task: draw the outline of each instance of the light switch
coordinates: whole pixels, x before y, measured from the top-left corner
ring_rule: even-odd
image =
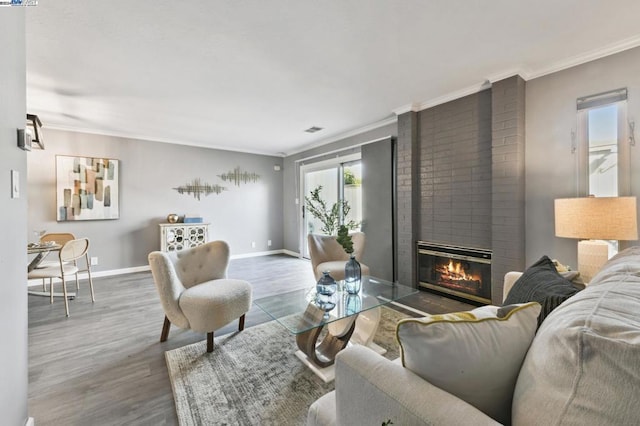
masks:
[[[19,198],[19,172],[16,170],[11,170],[11,198]]]

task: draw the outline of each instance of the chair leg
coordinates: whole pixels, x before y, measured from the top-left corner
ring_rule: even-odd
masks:
[[[46,282],[44,277],[42,280],[43,293],[44,292],[46,292]]]
[[[213,352],[214,344],[214,332],[208,332],[207,335],[207,352],[209,353]]]
[[[160,342],[164,342],[167,340],[170,329],[171,324],[165,314],[164,322],[161,334]]]
[[[62,276],[62,284],[63,292],[65,307],[65,312],[67,317],[69,317],[70,316],[69,311],[68,298],[66,284],[66,280],[64,274]]]
[[[79,282],[78,274],[77,272],[75,276],[76,280],[76,290],[78,293],[80,289]],[[74,260],[74,265],[77,269],[77,260]],[[88,268],[89,270],[89,267]]]
[[[93,285],[91,273],[90,263],[88,257],[87,259],[87,270],[90,288],[92,302],[95,302],[94,288]]]
[[[238,330],[241,331],[245,330],[244,329],[245,323],[245,315],[247,314],[243,314],[239,319],[239,326]]]
[[[53,293],[53,283],[52,278],[49,278],[49,282],[50,300],[50,304],[53,304],[54,300]]]

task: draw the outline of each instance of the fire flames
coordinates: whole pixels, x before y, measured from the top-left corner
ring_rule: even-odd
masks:
[[[480,276],[468,273],[465,269],[462,263],[453,261],[451,258],[449,262],[440,264],[436,268],[442,282],[454,284],[458,286],[471,287],[477,290],[482,286]]]

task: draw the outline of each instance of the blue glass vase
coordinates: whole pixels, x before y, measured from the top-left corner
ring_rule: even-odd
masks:
[[[362,308],[362,300],[360,295],[352,294],[345,294],[344,300],[344,304],[345,310],[346,315],[353,315],[361,312]]]
[[[346,292],[350,294],[358,294],[361,289],[361,267],[359,263],[356,259],[354,254],[351,254],[350,257],[345,266],[345,274],[344,287]]]
[[[323,311],[323,320],[327,321],[330,317],[329,312],[335,308],[337,304],[336,294],[328,295],[317,294],[315,300],[315,304]]]
[[[317,294],[328,296],[334,294],[337,290],[337,283],[334,278],[329,275],[329,271],[325,271],[322,276],[318,281],[316,285],[316,290]]]

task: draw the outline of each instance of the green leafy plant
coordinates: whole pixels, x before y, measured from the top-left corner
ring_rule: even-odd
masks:
[[[340,225],[338,231],[337,237],[336,239],[338,243],[342,245],[346,253],[351,254],[354,252],[352,237],[349,234],[349,229],[344,225]]]
[[[344,172],[344,181],[345,185],[361,185],[361,179],[356,178],[356,177],[353,171],[345,167]]]
[[[305,200],[307,211],[322,223],[321,231],[327,235],[335,235],[340,225],[340,218],[346,218],[351,209],[347,201],[341,200],[335,203],[329,208],[326,202],[321,197],[322,186],[320,185],[310,192],[310,196],[305,196]],[[343,224],[349,229],[355,229],[360,225],[356,222],[351,220]]]

